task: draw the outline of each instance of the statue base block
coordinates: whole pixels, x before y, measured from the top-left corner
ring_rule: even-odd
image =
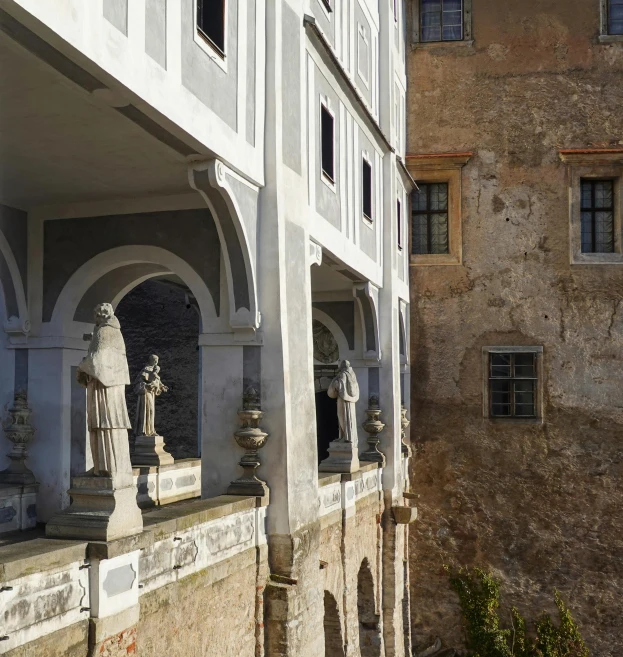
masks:
[[[111,477],[93,476],[86,475],[72,478],[72,487],[69,491],[72,501],[71,506],[66,510],[54,515],[46,525],[46,536],[53,538],[68,538],[95,541],[110,541],[143,532],[143,523],[142,516],[136,500],[137,492],[134,485],[115,488]]]
[[[322,461],[319,466],[319,472],[351,473],[359,470],[360,466],[357,447],[354,443],[339,441],[334,441],[330,443],[328,450],[329,452],[329,457]]]
[[[236,495],[258,497],[265,497],[269,495],[269,489],[266,483],[256,478],[242,478],[232,482],[227,489],[227,495]]]
[[[162,436],[157,435],[153,436],[136,436],[134,450],[131,456],[131,461],[134,466],[156,466],[169,465],[174,463],[174,459],[172,455],[165,450],[165,444]]]

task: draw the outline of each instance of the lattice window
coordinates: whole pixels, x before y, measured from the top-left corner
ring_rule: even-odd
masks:
[[[457,41],[463,39],[463,0],[420,0],[420,40],[424,42],[445,41]]]
[[[608,30],[608,34],[617,35],[623,35],[623,0],[608,0],[608,8],[607,10],[608,14],[607,18]]]
[[[537,418],[536,396],[537,392],[537,372],[536,353],[531,352],[521,353],[493,353],[489,353],[489,408],[491,417],[514,418]]]
[[[581,244],[583,253],[614,253],[614,180],[581,179]]]
[[[449,254],[448,223],[448,183],[441,183],[418,183],[419,189],[414,191],[412,197],[412,253],[417,254]]]

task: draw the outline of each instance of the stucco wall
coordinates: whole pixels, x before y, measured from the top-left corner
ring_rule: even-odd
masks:
[[[514,604],[532,617],[553,609],[553,590],[558,587],[576,617],[593,653],[606,656],[623,643],[620,544],[623,516],[621,512],[621,368],[623,357],[623,268],[569,265],[569,211],[567,177],[557,149],[620,144],[622,125],[620,110],[623,54],[621,44],[598,44],[599,2],[559,0],[545,4],[536,0],[473,0],[474,46],[420,47],[409,55],[408,152],[417,153],[475,151],[463,174],[463,266],[411,267],[413,383],[411,436],[419,451],[412,463],[412,486],[420,495],[421,520],[411,535],[412,618],[416,645],[422,650],[439,634],[451,645],[459,645],[461,634],[456,599],[441,568],[442,564],[470,564],[492,569],[503,581],[504,607]],[[544,347],[544,420],[542,424],[495,424],[482,416],[483,375],[481,347],[485,345],[536,345]]]

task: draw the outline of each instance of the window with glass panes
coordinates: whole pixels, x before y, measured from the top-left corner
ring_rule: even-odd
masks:
[[[197,0],[197,26],[199,33],[209,41],[211,45],[215,46],[218,53],[224,57],[225,53],[225,18],[226,0]]]
[[[581,179],[581,241],[583,253],[614,253],[614,180]]]
[[[448,221],[448,183],[418,183],[418,188],[412,193],[412,253],[417,254],[449,254]]]
[[[420,0],[420,41],[425,42],[463,40],[463,0]]]
[[[608,34],[619,35],[623,34],[623,0],[608,0]]]
[[[523,418],[536,418],[537,366],[535,353],[490,353],[489,373],[490,417]]]

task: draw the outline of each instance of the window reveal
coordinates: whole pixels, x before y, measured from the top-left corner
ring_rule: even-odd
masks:
[[[402,236],[402,221],[401,208],[401,204],[400,200],[397,200],[397,209],[396,207],[397,215],[396,214],[397,222],[397,244],[399,249],[403,249]]]
[[[447,41],[463,40],[463,0],[420,0],[420,30],[422,42]]]
[[[419,188],[412,193],[412,251],[415,254],[449,254],[448,223],[448,183],[418,183]]]
[[[197,0],[197,27],[200,34],[207,39],[220,55],[225,56],[225,12],[226,0]]]
[[[334,117],[324,105],[321,105],[321,160],[322,172],[331,182],[335,182],[335,176],[334,169],[335,165],[334,154]]]
[[[489,388],[490,394],[489,405],[491,417],[524,418],[533,418],[537,417],[536,408],[536,388],[537,384],[536,353],[490,353],[489,374]]]
[[[581,179],[581,244],[583,253],[614,253],[614,184],[612,180]]]

